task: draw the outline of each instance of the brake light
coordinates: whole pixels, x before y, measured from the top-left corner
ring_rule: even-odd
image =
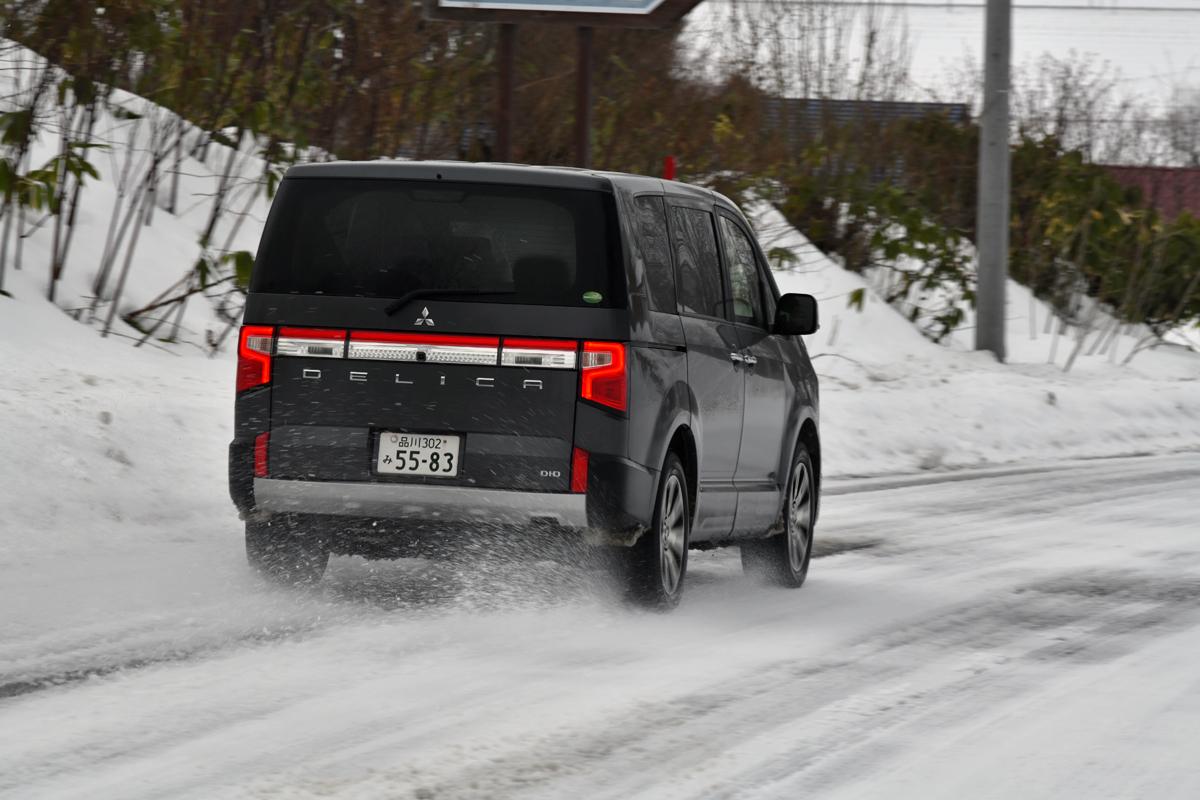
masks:
[[[575,446],[572,453],[570,488],[570,493],[586,493],[588,481],[589,452]]]
[[[583,346],[581,394],[582,398],[622,411],[627,410],[627,394],[628,390],[626,349],[624,344],[613,342],[585,342]]]
[[[257,435],[255,439],[254,452],[254,476],[264,478],[268,476],[268,458],[269,432],[264,432]]]
[[[274,328],[269,326],[250,326],[241,327],[239,339],[236,390],[240,392],[269,383],[271,376],[271,357]]]

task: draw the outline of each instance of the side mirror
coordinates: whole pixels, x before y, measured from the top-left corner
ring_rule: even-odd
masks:
[[[778,301],[774,323],[773,332],[784,335],[808,335],[816,332],[819,328],[817,300],[813,296],[806,294],[790,293],[782,296]]]

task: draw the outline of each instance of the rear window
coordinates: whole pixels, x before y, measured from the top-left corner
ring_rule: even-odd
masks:
[[[594,191],[503,185],[373,179],[292,179],[282,182],[261,243],[251,283],[252,292],[395,298],[415,290],[442,290],[496,293],[453,297],[465,301],[609,307],[624,305],[620,263],[615,264],[615,212],[611,195]]]

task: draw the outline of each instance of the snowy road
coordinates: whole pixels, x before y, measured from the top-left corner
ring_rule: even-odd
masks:
[[[555,566],[490,564],[470,578],[441,564],[336,560],[323,586],[305,594],[265,589],[244,574],[234,535],[105,549],[97,558],[5,567],[0,646],[0,796],[16,798],[345,797],[349,798],[1080,797],[1200,797],[1200,455],[1094,461],[1036,472],[881,489],[878,482],[839,485],[826,499],[810,583],[798,593],[758,588],[742,578],[735,552],[694,553],[684,605],[667,617],[629,612],[592,574]]]

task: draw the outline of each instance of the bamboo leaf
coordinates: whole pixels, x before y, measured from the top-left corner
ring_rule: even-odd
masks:
[[[242,250],[226,254],[222,260],[233,264],[235,285],[244,291],[248,290],[252,270],[254,262],[254,255],[248,251]]]

